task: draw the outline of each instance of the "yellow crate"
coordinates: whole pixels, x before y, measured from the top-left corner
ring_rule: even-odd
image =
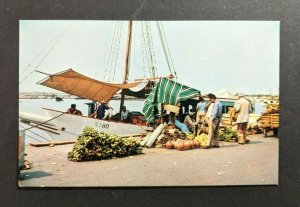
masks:
[[[174,112],[176,114],[180,113],[179,112],[180,107],[178,106],[172,105],[168,105],[164,104],[163,107],[163,109],[167,111]]]

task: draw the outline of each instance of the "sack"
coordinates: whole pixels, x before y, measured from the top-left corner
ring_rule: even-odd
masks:
[[[229,113],[230,117],[230,121],[233,122],[235,122],[237,119],[237,113],[235,109],[233,108]]]

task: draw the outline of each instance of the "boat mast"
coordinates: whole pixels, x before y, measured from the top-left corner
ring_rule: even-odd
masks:
[[[132,21],[129,21],[128,28],[128,35],[127,42],[126,55],[125,64],[124,79],[123,84],[126,84],[128,81],[129,62],[130,51],[131,45],[132,26]],[[122,91],[121,97],[120,108],[119,113],[120,111],[120,115],[121,117],[121,112],[123,105],[124,107],[124,102],[125,96],[123,92]]]

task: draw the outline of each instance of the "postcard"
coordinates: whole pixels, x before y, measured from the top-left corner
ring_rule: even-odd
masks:
[[[253,185],[278,185],[279,133],[279,99],[280,21],[141,21],[67,20],[19,20],[19,169],[18,176],[19,187],[107,187],[172,186],[220,186]]]

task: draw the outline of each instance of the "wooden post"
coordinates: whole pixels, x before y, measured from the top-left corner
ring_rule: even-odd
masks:
[[[130,61],[129,59],[131,46],[131,42],[132,26],[132,21],[129,21],[128,28],[128,36],[127,40],[126,57],[125,64],[124,79],[123,84],[126,84],[128,80],[128,76],[129,62]],[[125,96],[122,91],[121,97],[120,108],[119,113],[120,111],[120,115],[119,120],[121,117],[121,113],[123,105],[124,107],[124,102]]]
[[[264,128],[264,137],[267,137],[267,128]]]
[[[161,124],[164,124],[163,113],[163,104],[161,104]]]

